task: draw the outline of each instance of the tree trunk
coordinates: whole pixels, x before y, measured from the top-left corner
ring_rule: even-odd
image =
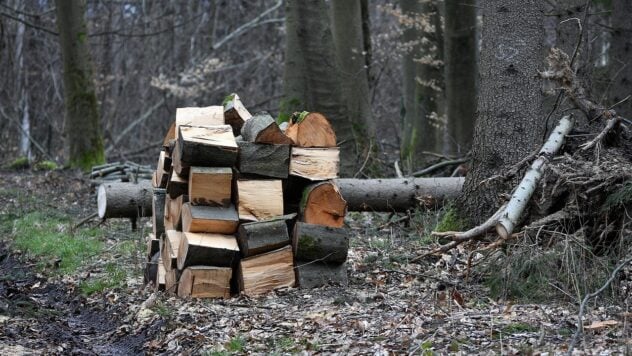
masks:
[[[346,105],[343,99],[339,71],[335,58],[335,52],[325,0],[307,1],[287,0],[286,5],[286,47],[284,77],[284,98],[280,108],[282,117],[288,117],[293,112],[302,110],[321,112],[329,119],[335,130],[341,149],[341,172],[345,175],[354,174],[357,161],[357,151],[352,122],[347,118]]]
[[[94,165],[103,163],[105,159],[102,134],[93,78],[93,70],[87,40],[87,31],[84,19],[86,0],[56,0],[57,24],[64,68],[63,76],[66,111],[64,125],[64,132],[69,164],[86,170]]]
[[[476,0],[445,0],[445,30],[444,34],[445,48],[445,84],[447,127],[447,137],[445,145],[448,152],[454,154],[463,154],[470,150],[473,137],[476,106],[477,80],[478,76],[478,46],[476,32]]]
[[[15,58],[17,66],[17,81],[16,92],[19,96],[19,111],[21,114],[21,126],[19,150],[20,156],[25,157],[30,161],[32,159],[31,154],[30,129],[29,94],[27,89],[28,85],[28,70],[25,69],[25,59],[24,50],[26,25],[20,21],[17,25]],[[24,11],[24,1],[19,6],[19,11]],[[24,21],[24,15],[20,13],[19,18]]]
[[[478,111],[472,153],[472,168],[465,182],[462,201],[462,212],[474,223],[481,223],[500,206],[499,193],[509,193],[514,182],[503,182],[497,179],[481,186],[481,181],[493,175],[503,173],[510,167],[535,150],[542,142],[545,129],[541,109],[542,105],[541,82],[537,75],[538,70],[542,68],[543,50],[543,19],[542,2],[535,0],[520,1],[516,0],[491,0],[481,2],[483,13],[483,47],[481,53],[480,80],[480,92],[478,100]]]
[[[612,87],[610,90],[609,106],[619,102],[632,93],[632,20],[632,2],[628,0],[613,0],[613,10],[611,19],[612,27],[616,30],[612,33],[611,46],[611,53],[610,60]],[[616,107],[618,114],[628,119],[632,119],[632,100],[627,100]]]
[[[342,87],[349,117],[352,122],[358,124],[357,128],[361,137],[372,140],[375,133],[375,125],[373,120],[369,95],[369,87],[364,47],[365,43],[363,27],[362,8],[361,0],[333,0],[331,4],[333,24],[332,29],[337,58],[341,73]]]

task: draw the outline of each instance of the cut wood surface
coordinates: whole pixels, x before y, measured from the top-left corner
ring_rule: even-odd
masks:
[[[294,254],[297,260],[308,261],[319,261],[329,263],[342,263],[346,261],[349,248],[349,231],[345,228],[336,228],[300,222],[297,222],[294,228],[293,239],[293,248]]]
[[[232,180],[233,175],[231,168],[223,167],[213,168],[215,167],[191,167],[189,175],[188,188],[189,201],[194,205],[224,206],[225,207],[229,206],[231,202]]]
[[[176,140],[172,149],[171,159],[172,157],[172,171],[176,173],[182,177],[188,177],[190,166],[188,163],[186,163],[181,160],[181,150],[180,146]]]
[[[180,136],[177,143],[179,155],[181,163],[190,166],[232,167],[236,161],[238,153],[238,148],[230,126],[225,125],[219,126],[209,126],[205,127],[193,126],[179,126]]]
[[[238,207],[239,219],[249,221],[260,221],[265,220],[283,215],[283,201],[282,184],[281,180],[237,180],[238,200]]]
[[[240,173],[253,174],[277,178],[287,178],[289,170],[290,150],[290,145],[260,144],[243,141],[237,142],[239,149],[238,169]]]
[[[169,179],[169,169],[165,170],[165,166],[167,163],[171,166],[171,159],[166,156],[166,151],[161,151],[159,157],[156,169],[156,180],[157,186],[161,188],[165,188],[167,183]]]
[[[310,289],[327,285],[334,284],[342,286],[348,286],[348,279],[346,263],[341,264],[337,264],[318,262],[311,262],[297,261],[296,273],[297,283],[300,288]]]
[[[206,107],[190,107],[178,108],[176,109],[175,132],[175,138],[179,138],[179,127],[183,125],[196,126],[209,126],[224,125],[224,111],[222,106],[210,106]]]
[[[323,225],[333,227],[342,227],[344,224],[344,219],[347,209],[347,203],[343,198],[337,186],[331,180],[310,185],[305,188],[300,204],[300,210],[301,220],[306,223]]]
[[[295,286],[295,275],[293,265],[293,256],[291,246],[287,246],[280,249],[247,258],[241,260],[239,270],[239,283],[241,291],[246,295],[251,296],[259,295],[279,288]]]
[[[176,269],[166,270],[165,283],[165,291],[170,294],[177,294],[179,280],[182,272]]]
[[[174,199],[183,194],[187,194],[188,190],[188,180],[184,177],[181,176],[174,171],[171,175],[169,180],[166,186],[166,191],[172,199]]]
[[[182,236],[182,232],[177,231],[173,230],[167,230],[165,234],[165,238],[160,241],[162,241],[161,256],[166,272],[177,268],[177,262],[178,250],[181,242]]]
[[[230,235],[225,235],[209,233],[198,233],[184,232],[181,241],[178,251],[177,263],[180,270],[193,265],[210,265],[220,267],[231,267],[238,257],[239,248],[235,237]]]
[[[207,266],[192,266],[182,271],[178,285],[178,296],[182,297],[203,298],[230,298],[230,280],[232,276],[232,268],[227,268]]]
[[[170,126],[163,140],[163,148],[168,148],[170,144],[170,142],[175,140],[176,138],[176,125],[175,120]]]
[[[142,180],[137,183],[128,183],[120,182],[104,183],[98,187],[97,198],[97,211],[99,218],[103,219],[108,218],[135,218],[145,216],[149,216],[152,214],[153,188],[151,182],[147,180]]]
[[[186,202],[182,207],[182,230],[186,232],[206,232],[224,234],[232,234],[236,232],[239,224],[239,218],[235,206],[231,204],[227,207],[205,206],[196,206]]]
[[[167,216],[165,218],[165,230],[182,230],[182,214],[181,216],[182,205],[188,201],[188,195],[181,195],[174,199],[167,196],[165,203],[165,207]]]
[[[271,251],[279,248],[290,243],[286,218],[290,218],[296,215],[289,215],[276,219],[267,221],[246,223],[239,225],[238,241],[242,255],[246,257]]]
[[[292,147],[289,169],[289,174],[313,180],[324,180],[337,178],[339,174],[339,148],[335,147],[331,148],[308,148]]]
[[[165,283],[166,271],[164,267],[161,259],[159,258],[158,262],[156,278],[155,285],[156,290],[164,290],[165,288]]]
[[[253,117],[243,104],[239,96],[233,93],[227,99],[224,105],[224,120],[225,124],[229,125],[233,128],[233,132],[234,136],[239,136],[245,121]]]
[[[166,190],[159,188],[153,188],[152,207],[152,228],[154,236],[160,238],[165,231],[164,220],[165,212]]]
[[[279,144],[292,144],[292,140],[287,137],[280,129],[273,118],[266,112],[262,112],[256,114],[246,121],[241,131],[241,135],[244,141],[256,143]]]
[[[153,256],[158,252],[160,251],[160,243],[159,239],[154,236],[156,235],[150,234],[149,234],[146,239],[147,249],[147,260],[150,261]]]
[[[461,176],[457,178],[397,178],[375,179],[338,179],[334,180],[347,204],[348,210],[353,211],[405,211],[414,207],[423,206],[428,208],[441,206],[447,200],[454,200],[459,196],[464,180]]]
[[[315,112],[310,112],[295,122],[290,122],[285,132],[286,135],[293,140],[295,146],[302,147],[336,147],[336,135],[331,125],[323,114]]]

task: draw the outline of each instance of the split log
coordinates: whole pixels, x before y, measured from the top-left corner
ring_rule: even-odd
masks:
[[[152,185],[150,181],[139,181],[137,184],[133,183],[125,183],[119,182],[105,183],[99,186],[97,196],[98,215],[101,219],[112,218],[130,218],[134,219],[143,216],[151,216],[152,212],[153,190]]]
[[[160,251],[160,241],[159,239],[154,236],[156,235],[149,234],[146,239],[147,249],[147,261],[151,261],[151,259],[154,255]]]
[[[260,221],[269,219],[283,215],[283,201],[282,184],[281,180],[237,180],[238,208],[239,219],[247,221]]]
[[[198,233],[184,232],[181,241],[178,251],[177,265],[180,270],[193,265],[210,265],[218,267],[231,267],[238,258],[239,248],[235,236],[207,233]]]
[[[165,230],[175,230],[182,231],[182,217],[181,213],[183,204],[188,202],[188,195],[181,195],[174,199],[167,196],[165,202],[166,217],[165,218]]]
[[[166,270],[165,283],[165,291],[170,294],[174,294],[173,295],[177,294],[179,281],[182,272],[176,269]]]
[[[214,168],[208,167],[191,167],[189,175],[188,186],[189,201],[194,205],[222,206],[226,207],[231,204],[232,178],[233,176],[232,169],[225,167]]]
[[[152,210],[152,226],[154,237],[160,238],[165,232],[164,220],[165,212],[166,189],[155,188],[153,189]]]
[[[239,223],[239,218],[236,209],[232,204],[227,207],[205,206],[196,206],[186,202],[182,207],[182,230],[185,232],[205,232],[223,234],[234,234],[237,230]]]
[[[168,150],[169,147],[171,142],[175,141],[176,137],[176,125],[175,120],[170,126],[163,140],[163,148],[165,148],[167,153],[172,152]]]
[[[309,289],[332,284],[336,284],[342,286],[347,286],[348,282],[347,267],[346,263],[340,264],[331,264],[319,262],[307,262],[297,261],[296,273],[297,283],[300,288]]]
[[[190,166],[232,167],[236,161],[238,153],[238,148],[230,126],[225,125],[219,126],[209,126],[205,127],[191,126],[179,126],[180,136],[177,142],[179,157],[182,165]]]
[[[166,186],[166,191],[172,199],[174,199],[183,194],[187,194],[188,190],[188,180],[185,178],[179,175],[174,171],[171,176]]]
[[[159,291],[165,290],[165,283],[166,271],[162,262],[162,258],[159,258],[158,262],[156,278],[155,283],[155,289]]]
[[[169,169],[165,170],[165,166],[168,164],[170,169],[171,163],[171,158],[166,157],[165,151],[161,151],[159,157],[156,170],[156,182],[160,188],[165,188],[170,177],[169,173]]]
[[[245,121],[249,120],[252,116],[248,110],[244,106],[240,98],[237,94],[233,93],[227,97],[224,103],[224,123],[232,127],[234,136],[239,136]]]
[[[300,217],[303,222],[333,227],[342,227],[344,224],[344,219],[347,209],[347,203],[343,198],[337,186],[331,180],[310,185],[305,188],[301,201],[299,205],[300,209]]]
[[[175,137],[176,139],[180,137],[179,128],[184,125],[193,126],[208,126],[225,125],[223,106],[210,106],[208,107],[192,107],[178,108],[176,109],[175,132]]]
[[[246,141],[256,143],[279,144],[292,144],[292,140],[287,137],[280,129],[274,119],[266,112],[261,112],[256,114],[246,121],[241,131],[242,138]]]
[[[261,144],[253,143],[245,141],[237,142],[239,147],[238,169],[240,173],[249,174],[254,174],[277,178],[287,178],[288,176],[290,153],[290,145]]]
[[[260,222],[253,222],[240,225],[238,237],[238,242],[242,256],[247,257],[271,251],[282,247],[290,243],[287,224],[287,219],[293,218],[296,214],[284,216],[278,219]]]
[[[172,172],[176,173],[182,177],[188,177],[189,172],[190,168],[190,165],[182,161],[181,156],[181,150],[180,146],[176,140],[171,152],[172,164]]]
[[[143,283],[148,285],[150,282],[155,284],[156,282],[158,271],[158,266],[160,257],[160,253],[156,252],[145,264]]]
[[[348,211],[404,211],[421,205],[428,208],[441,206],[445,200],[455,200],[459,196],[464,180],[461,176],[453,178],[401,178],[379,179],[338,179],[334,180],[347,204]]]
[[[182,236],[182,232],[177,231],[173,230],[167,230],[164,239],[162,240],[161,257],[166,271],[170,271],[177,268],[177,262],[178,250],[181,242]]]
[[[307,113],[305,112],[298,115],[291,120],[285,132],[286,135],[294,141],[294,145],[300,147],[336,147],[336,135],[331,125],[324,115],[320,113],[314,112]]]
[[[183,270],[179,280],[177,291],[179,297],[206,298],[230,298],[230,280],[232,276],[232,268],[205,266],[193,266]]]
[[[339,174],[339,148],[308,148],[292,147],[289,168],[289,174],[295,176],[306,178],[314,181],[332,179],[337,178]]]
[[[297,222],[294,229],[293,240],[292,242],[294,254],[297,260],[308,261],[318,261],[339,264],[345,262],[347,258],[349,247],[349,231],[345,228],[335,228],[324,226]]]
[[[277,250],[254,256],[242,259],[239,266],[239,283],[240,289],[245,295],[254,296],[269,292],[275,289],[294,286],[295,282],[295,275],[293,265],[293,256],[291,246],[287,246]]]

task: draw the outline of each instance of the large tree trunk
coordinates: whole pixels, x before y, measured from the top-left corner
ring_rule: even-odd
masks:
[[[343,93],[347,107],[349,118],[352,122],[358,124],[359,137],[370,140],[374,137],[375,129],[369,97],[369,86],[364,48],[368,39],[364,39],[362,11],[361,0],[332,0],[332,29],[337,58],[340,67]]]
[[[284,99],[281,107],[282,115],[289,115],[293,112],[303,110],[321,112],[329,119],[335,130],[341,149],[341,171],[343,175],[353,175],[357,157],[357,153],[352,122],[347,118],[347,109],[343,97],[338,66],[336,60],[327,7],[324,0],[307,1],[287,0],[286,5],[286,49],[284,75]]]
[[[611,19],[611,23],[614,30],[611,41],[611,53],[610,60],[612,87],[610,90],[609,106],[619,102],[632,93],[632,2],[629,0],[613,0],[613,10]],[[632,118],[632,100],[627,100],[616,107],[617,113],[628,119]]]
[[[477,80],[478,76],[478,46],[476,32],[476,0],[445,0],[445,29],[444,33],[445,49],[445,74],[447,133],[445,147],[451,154],[463,154],[470,149],[473,137],[476,106]]]
[[[478,101],[478,111],[472,153],[472,168],[466,179],[462,204],[463,212],[475,224],[483,221],[500,206],[499,193],[509,192],[513,182],[504,182],[497,180],[481,185],[481,181],[494,175],[502,173],[533,151],[542,143],[545,129],[541,109],[542,104],[541,81],[537,75],[542,66],[543,54],[543,21],[542,2],[535,0],[491,0],[481,2],[483,13],[483,47],[481,53],[480,80],[480,91]]]
[[[86,169],[105,161],[102,135],[93,78],[93,72],[87,40],[87,31],[84,19],[86,0],[56,0],[57,24],[64,68],[63,76],[66,111],[64,125],[64,130],[68,159],[71,166]]]

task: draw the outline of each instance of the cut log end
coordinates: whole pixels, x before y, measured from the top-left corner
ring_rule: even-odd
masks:
[[[342,227],[344,224],[344,219],[347,209],[347,204],[336,185],[332,181],[323,182],[308,186],[305,190],[303,196],[300,206],[301,208],[302,220],[307,223],[315,224],[333,227]]]

